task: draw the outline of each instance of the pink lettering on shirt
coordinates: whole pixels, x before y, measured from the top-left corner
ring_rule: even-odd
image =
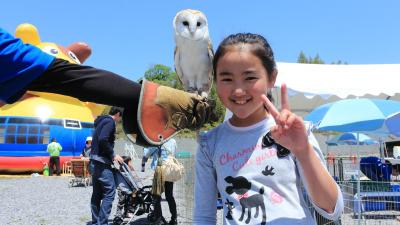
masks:
[[[224,165],[230,164],[233,171],[237,171],[247,166],[254,165],[260,165],[264,164],[264,161],[272,157],[276,157],[276,152],[275,148],[262,148],[261,144],[257,144],[238,151],[229,151],[222,153],[219,157],[219,162],[221,166],[226,166]]]

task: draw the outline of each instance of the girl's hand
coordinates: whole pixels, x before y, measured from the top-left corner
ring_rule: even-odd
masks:
[[[288,149],[297,157],[306,152],[310,149],[309,146],[307,131],[306,130],[303,119],[290,111],[287,92],[287,88],[285,84],[282,84],[281,89],[281,104],[282,108],[280,113],[264,94],[261,96],[264,101],[264,104],[270,114],[276,121],[276,125],[271,128],[271,134],[273,139],[278,143]]]

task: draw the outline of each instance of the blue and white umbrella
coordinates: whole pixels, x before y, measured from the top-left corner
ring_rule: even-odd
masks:
[[[358,134],[358,140],[357,137],[357,133],[351,132],[348,132],[344,133],[337,135],[331,139],[327,141],[326,140],[326,144],[330,146],[345,145],[368,145],[379,144],[379,142],[364,134]]]
[[[400,111],[389,116],[388,117],[385,122],[386,127],[387,127],[391,134],[395,135],[396,136],[400,137]]]
[[[389,100],[360,98],[358,99],[349,99],[341,100],[323,105],[318,107],[305,117],[305,120],[312,122],[315,128],[321,131],[330,131],[366,133],[372,133],[382,135],[389,135],[391,132],[385,122],[389,115],[390,115],[400,112],[400,102]]]
[[[359,140],[359,133],[373,133],[381,135],[388,135],[392,133],[388,126],[386,121],[390,115],[400,112],[400,102],[389,100],[370,99],[364,98],[360,98],[358,99],[349,99],[341,100],[318,107],[305,117],[305,120],[312,122],[314,127],[319,130],[324,131],[356,132]],[[361,209],[361,203],[359,194],[360,192],[360,182],[359,175],[358,173],[357,186],[357,207]],[[360,214],[358,214],[359,218],[359,225],[360,223]],[[356,170],[359,174],[360,169]]]

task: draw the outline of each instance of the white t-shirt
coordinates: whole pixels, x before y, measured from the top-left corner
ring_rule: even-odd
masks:
[[[249,127],[235,127],[227,121],[206,133],[201,133],[196,157],[195,200],[194,219],[194,224],[216,224],[216,197],[219,190],[224,206],[224,224],[291,224],[316,224],[304,198],[304,194],[302,186],[305,182],[300,164],[292,154],[278,159],[276,145],[269,147],[262,147],[262,141],[263,137],[275,123],[271,117]],[[331,215],[314,205],[315,209],[323,216],[329,219],[338,219],[343,209],[343,201],[341,192],[339,191],[335,210]],[[313,135],[310,133],[309,140],[324,165],[323,156]]]

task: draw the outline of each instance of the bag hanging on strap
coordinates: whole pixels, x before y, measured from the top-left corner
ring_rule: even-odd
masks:
[[[175,182],[179,180],[183,177],[184,173],[184,168],[183,164],[179,162],[176,158],[172,156],[168,156],[168,159],[163,161],[162,165],[162,169],[164,178],[164,181]]]
[[[158,159],[153,178],[152,189],[152,194],[155,195],[160,196],[165,190],[165,188],[164,183],[165,179],[162,166],[161,153],[161,146],[157,146],[157,155]]]

